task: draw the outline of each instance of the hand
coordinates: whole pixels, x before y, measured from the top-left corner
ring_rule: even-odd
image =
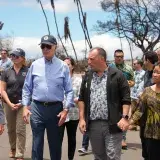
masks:
[[[122,119],[117,123],[117,125],[122,131],[126,131],[129,127],[129,121],[124,118],[120,118]]]
[[[133,87],[135,83],[134,81],[128,80],[129,87]]]
[[[129,125],[129,126],[128,130],[132,130],[135,126],[136,125]]]
[[[2,124],[0,124],[0,136],[4,131],[4,125]]]
[[[29,108],[31,108],[29,106],[25,106],[23,109],[23,119],[26,124],[29,124],[29,116],[33,113],[31,113]]]
[[[66,119],[68,112],[69,111],[64,110],[62,111],[56,116],[60,118],[59,123],[58,121],[58,126],[62,126]]]
[[[81,133],[84,134],[86,131],[86,124],[85,120],[80,120],[79,123],[79,128]]]
[[[74,98],[74,103],[77,104],[78,104],[78,98]]]
[[[23,106],[22,105],[21,103],[17,103],[16,105],[15,103],[15,107],[18,109]]]
[[[8,106],[10,106],[12,110],[17,110],[19,108],[14,104],[12,103]]]

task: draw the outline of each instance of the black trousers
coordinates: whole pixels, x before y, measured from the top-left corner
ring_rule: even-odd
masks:
[[[141,138],[142,150],[142,157],[145,159],[143,160],[148,160],[148,154],[147,150],[146,139],[145,140],[144,136],[139,137]]]
[[[64,124],[63,130],[62,132],[62,136],[64,136],[64,131],[66,126],[67,131],[68,141],[68,158],[69,160],[73,160],[75,152],[76,146],[76,136],[77,128],[79,121],[80,120],[71,120],[65,123]],[[62,140],[63,142],[63,139]]]
[[[147,160],[160,160],[160,140],[158,140],[150,138],[145,138],[146,149],[148,157],[147,156]]]

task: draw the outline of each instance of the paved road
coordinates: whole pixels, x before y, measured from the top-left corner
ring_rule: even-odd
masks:
[[[122,160],[142,160],[141,155],[141,149],[140,140],[138,135],[139,135],[138,131],[129,131],[127,135],[129,149],[126,151],[122,151]],[[8,129],[5,129],[5,133],[1,136],[0,137],[0,160],[6,160],[10,159],[8,157],[9,148],[8,139],[6,131]],[[76,151],[75,158],[74,160],[91,160],[93,159],[93,155],[91,154],[83,156],[79,156],[78,152],[77,151],[81,146],[82,136],[80,132],[78,130],[77,135],[77,147]],[[32,136],[29,124],[27,127],[27,140],[25,156],[25,160],[31,160],[30,156],[31,154],[31,150]],[[67,137],[65,134],[63,145],[63,149],[62,160],[68,160],[67,157]],[[45,139],[44,156],[44,160],[50,160],[49,155],[48,146],[46,138]]]

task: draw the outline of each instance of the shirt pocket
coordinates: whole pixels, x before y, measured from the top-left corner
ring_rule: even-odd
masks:
[[[55,87],[62,88],[60,89],[64,88],[64,76],[61,75],[57,76],[53,75],[51,81]]]
[[[43,83],[44,82],[45,82],[44,76],[45,77],[42,73],[37,72],[33,72],[32,74],[33,78],[33,82],[34,86],[42,85]]]

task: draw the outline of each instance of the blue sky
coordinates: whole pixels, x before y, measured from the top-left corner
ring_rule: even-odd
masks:
[[[0,0],[0,19],[4,24],[4,26],[0,33],[1,36],[5,36],[7,34],[14,36],[14,41],[13,48],[20,47],[25,49],[28,53],[28,57],[33,57],[39,55],[40,51],[37,45],[39,43],[40,39],[43,35],[48,33],[44,17],[41,9],[39,4],[34,0]],[[87,22],[90,33],[90,36],[94,46],[100,46],[105,48],[108,52],[110,60],[113,56],[112,57],[113,51],[121,46],[118,39],[113,37],[109,35],[98,35],[93,29],[93,25],[95,25],[97,20],[105,20],[107,16],[100,8],[99,4],[99,0],[81,0],[84,9],[87,13]],[[61,36],[65,35],[63,29],[64,21],[64,16],[68,16],[70,20],[70,28],[72,37],[77,50],[79,52],[84,49],[84,36],[79,23],[77,10],[76,9],[76,5],[74,4],[74,0],[56,0],[55,5],[57,13],[57,17],[59,29]],[[42,0],[49,22],[51,33],[55,36],[57,35],[53,16],[53,12],[50,6],[50,0]],[[124,49],[128,51],[128,47],[124,40]],[[70,47],[70,43],[67,41],[66,46]],[[126,57],[129,58],[129,56],[127,53]]]
[[[34,0],[35,2],[32,2],[33,6],[25,5],[22,0],[6,0],[4,2],[6,1],[6,3],[1,4],[0,9],[1,14],[0,15],[0,20],[5,24],[1,33],[2,34],[13,32],[16,37],[22,36],[25,37],[31,36],[36,37],[41,37],[42,35],[47,33],[47,29],[44,17],[39,4]],[[57,18],[60,32],[63,37],[63,32],[64,16],[68,16],[70,20],[70,27],[72,36],[74,40],[79,40],[84,38],[81,29],[78,18],[77,10],[70,8],[72,9],[68,12],[62,12],[57,9]],[[96,24],[96,21],[102,19],[100,20],[104,20],[105,14],[100,10],[92,8],[93,9],[88,9],[87,13],[88,17],[87,16],[88,22],[88,27],[90,31],[91,36],[96,33],[90,30],[94,29],[93,28],[93,25]],[[51,33],[56,36],[56,31],[54,23],[53,14],[52,10],[47,9],[46,12],[49,21]],[[44,1],[42,1],[44,5],[45,5]],[[97,0],[97,6],[99,5]],[[15,4],[12,2],[16,2]],[[78,30],[79,32],[76,31]]]

